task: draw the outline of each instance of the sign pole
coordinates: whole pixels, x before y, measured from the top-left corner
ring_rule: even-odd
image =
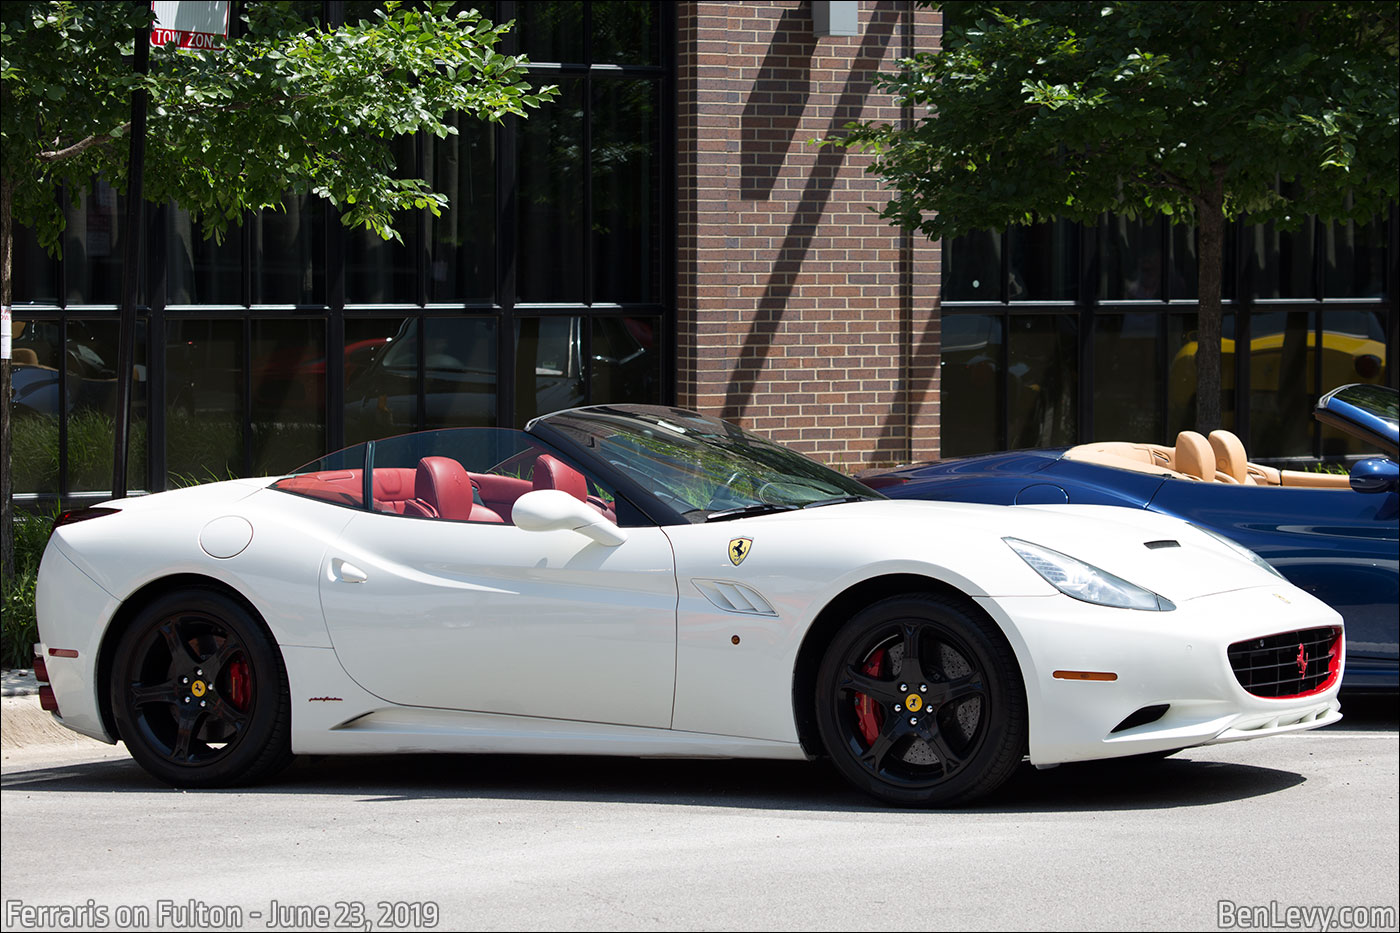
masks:
[[[112,493],[114,498],[125,497],[127,492],[127,458],[129,443],[130,399],[134,370],[134,349],[141,246],[145,234],[143,184],[146,132],[147,92],[142,86],[133,91],[126,217],[123,239],[122,287],[117,366]],[[150,48],[150,23],[148,22],[135,33],[134,68],[138,75],[147,74]],[[149,9],[148,1],[135,0],[139,6]]]

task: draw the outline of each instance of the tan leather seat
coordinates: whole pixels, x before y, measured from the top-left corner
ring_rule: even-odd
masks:
[[[1194,431],[1183,431],[1178,434],[1175,446],[1174,469],[1189,476],[1209,482],[1215,479],[1215,456],[1210,444],[1204,436]]]
[[[1246,451],[1238,436],[1227,430],[1219,429],[1210,432],[1209,441],[1214,453],[1216,470],[1231,481],[1241,484],[1255,485],[1256,481],[1249,473]]]

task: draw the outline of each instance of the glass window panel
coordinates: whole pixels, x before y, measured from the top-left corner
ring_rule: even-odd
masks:
[[[67,345],[66,362],[70,398],[68,432],[68,487],[70,491],[108,491],[112,486],[118,370],[119,322],[115,320],[70,320],[67,325]],[[130,388],[130,417],[128,428],[127,482],[129,490],[147,489],[147,381],[145,320],[138,320],[134,340],[134,361]]]
[[[449,204],[439,217],[430,218],[429,300],[435,302],[490,302],[495,295],[496,255],[494,134],[490,124],[466,115],[454,119],[460,133],[442,139],[426,138],[428,170],[434,189],[448,196]]]
[[[1068,221],[1056,221],[1028,226],[1012,226],[1006,231],[1010,262],[1010,277],[1009,296],[1010,300],[1070,300],[1077,296],[1077,273],[1080,237],[1080,227]]]
[[[645,0],[613,0],[613,2],[595,2],[590,5],[593,37],[592,57],[593,63],[647,65],[659,64],[659,5]]]
[[[585,61],[584,50],[583,3],[579,0],[549,0],[549,2],[531,2],[518,4],[516,10],[516,27],[522,52],[534,62],[558,62],[581,63]]]
[[[497,374],[498,341],[496,321],[484,318],[451,317],[426,319],[425,327],[425,388],[426,416],[425,429],[462,426],[494,426],[497,422]]]
[[[345,391],[344,431],[346,445],[417,430],[417,318],[390,318],[346,318],[345,323]]]
[[[12,295],[15,304],[30,303],[56,305],[59,298],[58,275],[58,261],[42,248],[32,230],[16,223],[12,228]]]
[[[1271,311],[1251,314],[1250,392],[1251,436],[1247,448],[1252,456],[1267,457],[1303,456],[1311,454],[1313,433],[1312,404],[1317,394],[1314,376],[1314,352],[1316,313],[1308,311]]]
[[[166,381],[166,456],[168,481],[172,486],[226,479],[241,474],[243,457],[243,322],[236,320],[173,319],[167,321],[165,349]]]
[[[278,475],[320,455],[326,451],[326,378],[327,364],[325,322],[318,319],[311,320],[254,318],[251,335],[251,444],[253,475]]]
[[[1093,396],[1094,414],[1093,437],[1099,441],[1112,440],[1163,443],[1166,435],[1163,419],[1165,381],[1162,377],[1161,331],[1163,316],[1157,313],[1100,314],[1095,318],[1093,340],[1094,377]]]
[[[80,199],[76,193],[67,210],[67,225],[63,239],[63,249],[67,304],[101,304],[116,305],[120,301],[124,219],[125,212],[124,201],[110,185],[99,180],[94,183],[93,189]],[[138,289],[138,295],[143,294],[145,289]]]
[[[519,318],[516,323],[516,424],[521,426],[536,416],[581,405],[585,399],[582,369],[581,318],[569,316]]]
[[[992,301],[1001,299],[1001,261],[1002,233],[989,231],[978,231],[945,241],[947,245],[943,279],[943,299],[949,301]]]
[[[59,489],[59,416],[65,406],[60,402],[60,371],[63,365],[62,323],[58,321],[33,321],[16,316],[11,323],[12,345],[12,463],[12,484],[14,493],[57,493]]]
[[[1106,300],[1143,299],[1160,299],[1164,297],[1162,275],[1164,262],[1161,219],[1155,216],[1132,218],[1110,214],[1101,224],[1099,233],[1100,297]]]
[[[946,457],[967,456],[1000,449],[1000,405],[1003,388],[1002,365],[1003,321],[999,315],[945,314],[942,319],[941,388],[941,456]]]
[[[1386,252],[1385,234],[1386,224],[1379,218],[1373,218],[1370,223],[1335,222],[1323,228],[1325,297],[1381,297],[1383,293]]]
[[[172,204],[167,210],[167,303],[171,305],[206,304],[241,305],[245,303],[242,262],[243,230],[231,225],[222,244],[206,237],[204,224],[192,219],[188,212]]]
[[[325,231],[325,202],[318,196],[287,197],[282,211],[269,208],[255,214],[251,220],[253,304],[319,305],[324,303]]]
[[[560,99],[539,108],[520,127],[518,162],[518,202],[517,291],[520,302],[583,301],[583,198],[585,181],[582,154],[582,83],[577,80],[560,81]]]
[[[592,183],[594,293],[591,300],[607,302],[659,301],[661,239],[659,225],[661,210],[660,148],[660,84],[652,81],[598,81],[593,86]]]
[[[661,402],[661,374],[659,346],[662,319],[654,317],[609,317],[593,318],[589,379],[592,404],[601,404],[627,402],[656,404]]]
[[[1193,299],[1197,297],[1198,281],[1197,228],[1190,224],[1169,224],[1168,235],[1171,242],[1170,299]],[[1233,264],[1222,277],[1222,295],[1227,296],[1232,294]],[[1227,263],[1232,263],[1233,245],[1232,227],[1227,227],[1226,236]]]
[[[1313,262],[1316,237],[1316,224],[1308,217],[1298,230],[1281,230],[1273,223],[1250,225],[1247,229],[1247,241],[1250,245],[1250,272],[1253,294],[1258,298],[1310,298],[1314,296]]]
[[[1071,445],[1077,441],[1078,340],[1077,318],[1073,315],[1017,315],[1010,319],[1008,345],[1008,444],[1011,449]]]
[[[345,231],[345,286],[347,303],[374,303],[420,304],[416,259],[420,246],[419,225],[420,216],[418,211],[403,211],[394,215],[393,225],[404,241],[385,240],[370,230],[362,228]],[[422,177],[417,164],[418,141],[412,137],[400,137],[391,144],[398,174],[403,177]]]
[[[1171,353],[1168,377],[1168,408],[1166,429],[1162,443],[1173,443],[1180,430],[1196,430],[1197,353],[1198,349],[1197,325],[1198,315],[1193,312],[1167,315],[1167,345]],[[1223,427],[1233,430],[1235,419],[1235,316],[1233,312],[1224,312],[1221,324],[1221,410]]]
[[[1323,334],[1322,385],[1317,387],[1322,393],[1349,383],[1361,382],[1387,385],[1387,364],[1383,311],[1359,310],[1326,310],[1322,315]]]

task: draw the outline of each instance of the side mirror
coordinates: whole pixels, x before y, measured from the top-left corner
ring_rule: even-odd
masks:
[[[596,542],[611,547],[617,546],[627,540],[627,534],[586,503],[563,491],[545,489],[526,493],[517,500],[512,510],[512,521],[516,526],[528,531],[572,530],[584,535]]]
[[[1381,458],[1372,458],[1357,462],[1350,471],[1349,480],[1351,488],[1358,493],[1372,494],[1389,492],[1400,486],[1400,467],[1392,460]]]

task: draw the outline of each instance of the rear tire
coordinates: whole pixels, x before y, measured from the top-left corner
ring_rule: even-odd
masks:
[[[240,603],[214,590],[192,588],[166,594],[142,610],[118,641],[111,680],[111,703],[118,730],[134,760],[160,781],[182,787],[215,787],[255,782],[280,770],[291,760],[289,691],[282,656],[263,626]]]
[[[937,594],[912,594],[888,598],[865,608],[840,629],[828,648],[817,675],[816,714],[819,733],[836,768],[851,783],[885,803],[902,806],[937,807],[964,805],[990,793],[1003,784],[1020,764],[1028,742],[1025,690],[1012,650],[990,620],[964,601]]]

